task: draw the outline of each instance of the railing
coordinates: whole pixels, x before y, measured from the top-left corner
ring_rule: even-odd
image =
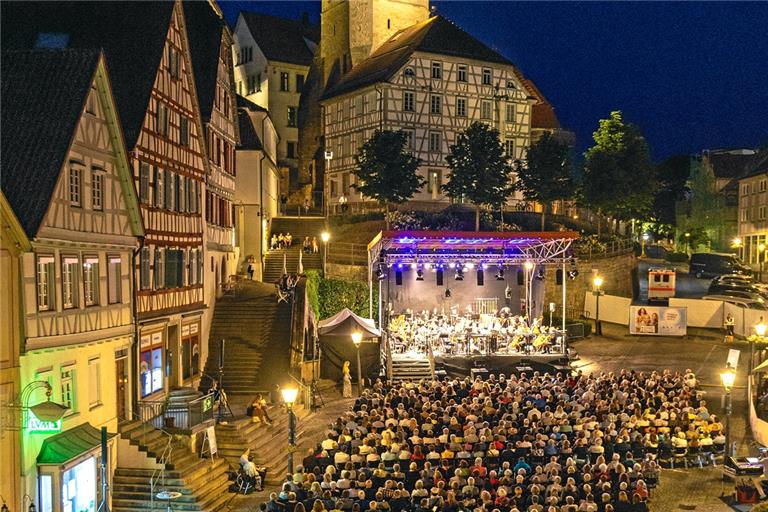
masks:
[[[367,247],[365,244],[342,242],[337,242],[333,241],[328,243],[328,261],[339,264],[360,265],[368,265],[368,256]]]
[[[604,258],[631,253],[634,249],[634,241],[629,239],[620,239],[618,240],[612,240],[608,242],[601,242],[599,246],[595,246],[590,244],[575,244],[575,253],[578,258],[587,260]]]
[[[209,393],[188,402],[178,401],[139,401],[139,419],[143,422],[159,429],[189,430],[196,426],[214,418],[214,393]]]

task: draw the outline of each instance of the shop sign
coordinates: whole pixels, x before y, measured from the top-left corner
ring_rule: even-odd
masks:
[[[654,335],[685,336],[687,328],[687,308],[671,307],[637,306],[630,306],[630,320],[629,322],[630,334],[643,335]]]
[[[62,429],[62,420],[60,419],[56,421],[46,421],[38,419],[30,410],[27,423],[27,430],[31,432],[43,433],[60,432]]]

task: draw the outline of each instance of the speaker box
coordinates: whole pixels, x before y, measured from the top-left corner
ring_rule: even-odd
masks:
[[[519,286],[523,286],[524,284],[524,275],[523,270],[518,270],[517,273],[517,285]]]
[[[442,269],[438,269],[436,272],[436,282],[437,286],[443,286],[443,284],[444,274]]]
[[[484,284],[484,273],[482,269],[478,269],[477,272],[477,285],[479,286],[483,286]]]
[[[402,270],[397,270],[396,273],[395,278],[396,276],[396,285],[401,286],[403,283],[403,275]]]

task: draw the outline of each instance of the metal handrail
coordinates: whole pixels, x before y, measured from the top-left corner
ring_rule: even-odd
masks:
[[[347,242],[342,242],[332,241],[328,243],[328,259],[336,263],[341,263],[353,265],[367,265],[368,251],[366,244]]]

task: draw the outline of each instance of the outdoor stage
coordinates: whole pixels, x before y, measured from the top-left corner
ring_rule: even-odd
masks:
[[[567,282],[578,274],[570,245],[579,236],[573,232],[382,232],[369,245],[369,280],[371,299],[373,299],[374,281],[378,281],[378,325],[382,333],[381,354],[382,366],[388,379],[393,379],[393,362],[429,362],[431,374],[466,375],[488,372],[509,374],[524,371],[551,371],[568,363],[565,323]],[[558,297],[545,297],[545,279],[555,280]],[[545,312],[559,317],[555,325],[544,324]]]

